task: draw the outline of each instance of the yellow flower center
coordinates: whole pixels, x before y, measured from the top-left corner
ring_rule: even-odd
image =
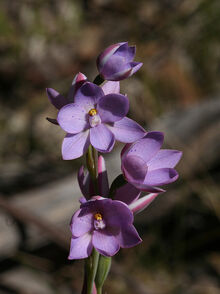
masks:
[[[96,221],[101,220],[102,220],[102,215],[100,213],[96,213],[94,216],[95,220],[98,220]]]
[[[97,114],[97,110],[93,108],[94,109],[90,109],[88,113],[90,117],[91,116],[95,116]]]

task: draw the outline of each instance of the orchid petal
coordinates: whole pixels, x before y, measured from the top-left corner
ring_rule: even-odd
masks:
[[[87,113],[85,109],[79,104],[73,103],[66,105],[60,109],[59,114],[58,112],[57,120],[59,124],[63,130],[69,133],[74,134],[78,133],[84,130],[89,128],[89,124],[87,120]]]
[[[68,104],[68,100],[63,96],[55,90],[51,88],[46,88],[46,90],[48,97],[50,101],[57,109],[61,109],[64,105]]]
[[[114,145],[115,141],[113,134],[110,131],[104,124],[100,124],[95,127],[90,129],[90,141],[93,147],[99,151],[104,153],[109,152],[111,151]]]
[[[81,156],[86,152],[88,148],[90,143],[89,140],[89,132],[87,129],[87,131],[77,134],[67,134],[63,141],[62,148],[62,155],[64,160],[71,160],[77,158]]]
[[[68,259],[72,260],[73,259],[81,259],[86,258],[91,255],[93,247],[92,242],[92,238],[91,234],[87,233],[88,234],[82,235],[83,236],[77,238],[73,237],[71,239],[70,253],[69,254]]]
[[[128,112],[129,108],[129,101],[127,97],[123,95],[119,94],[109,94],[107,95],[102,97],[98,102],[97,106],[98,114],[100,115],[102,122],[110,123],[118,121],[125,117],[125,116]]]
[[[124,143],[132,143],[137,140],[145,136],[146,132],[141,126],[134,121],[126,117],[124,117],[124,118],[116,122],[111,126],[112,125],[108,125],[108,127],[114,135],[116,140],[117,140]]]
[[[130,210],[134,213],[138,213],[142,211],[149,206],[152,201],[160,194],[157,193],[153,193],[146,195],[133,202],[129,205]]]

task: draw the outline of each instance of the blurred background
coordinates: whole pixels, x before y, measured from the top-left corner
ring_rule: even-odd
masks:
[[[83,261],[67,261],[70,236],[68,224],[72,214],[78,206],[77,200],[80,195],[75,173],[84,160],[63,161],[61,157],[61,144],[64,134],[62,130],[46,121],[45,117],[56,117],[56,111],[49,102],[44,89],[50,86],[66,96],[75,73],[81,71],[92,81],[97,74],[96,57],[106,47],[117,42],[128,41],[130,45],[137,44],[136,60],[145,63],[135,76],[121,82],[121,93],[127,93],[130,101],[130,117],[143,125],[146,129],[165,132],[165,147],[183,150],[184,155],[177,169],[180,174],[179,180],[170,186],[165,194],[159,196],[151,206],[136,218],[136,226],[144,242],[138,247],[123,250],[116,256],[105,287],[106,293],[131,294],[219,294],[220,255],[219,251],[220,231],[219,227],[220,209],[220,82],[220,0],[83,0],[10,0],[3,0],[0,4],[0,164],[0,293],[44,294],[59,293],[80,293],[83,274]],[[118,144],[111,155],[107,155],[107,167],[110,171],[110,180],[120,173],[119,155],[122,145]]]

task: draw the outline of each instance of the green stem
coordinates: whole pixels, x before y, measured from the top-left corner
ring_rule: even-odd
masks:
[[[97,195],[98,193],[98,178],[97,180],[98,174],[98,166],[97,168],[98,160],[98,153],[95,148],[91,146],[93,145],[90,145],[87,152],[86,157],[86,159],[87,167],[91,177],[94,184],[94,188]]]
[[[97,294],[102,294],[102,288],[97,288]]]
[[[93,83],[97,85],[101,85],[105,80],[100,76],[102,75],[97,75],[93,82]]]
[[[86,263],[87,281],[87,294],[91,294],[93,289],[93,286],[97,270],[99,258],[99,254],[94,248],[92,254],[89,258],[86,259]]]
[[[93,289],[93,286],[97,270],[99,258],[99,254],[94,248],[92,254],[92,255],[85,260],[86,264],[85,269],[86,267],[87,287],[87,294],[91,294]],[[94,184],[95,193],[98,195],[98,152],[90,145],[88,149],[88,151],[86,155],[86,159],[87,167],[91,177]]]

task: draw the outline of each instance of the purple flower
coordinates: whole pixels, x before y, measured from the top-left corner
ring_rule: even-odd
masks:
[[[67,104],[61,108],[58,114],[57,120],[62,129],[67,132],[67,134],[63,141],[62,150],[63,159],[68,160],[78,158],[84,154],[90,144],[96,149],[101,152],[110,152],[114,146],[115,140],[126,143],[130,143],[144,136],[146,132],[142,127],[132,120],[126,117],[129,107],[129,102],[126,96],[113,92],[120,90],[115,86],[115,82],[110,82],[102,88],[90,82],[86,82],[77,91],[74,98],[74,103]]]
[[[159,132],[149,132],[142,138],[132,144],[127,144],[122,151],[121,155],[122,165],[122,170],[125,177],[130,184],[139,190],[151,192],[163,192],[164,190],[157,187],[163,185],[171,183],[177,180],[178,174],[174,168],[179,161],[182,155],[182,152],[175,150],[165,150],[167,149],[160,150],[164,138],[163,133]]]
[[[79,72],[74,78],[72,82],[72,84],[69,90],[67,97],[62,96],[62,95],[55,90],[51,88],[46,88],[46,91],[49,99],[51,103],[52,104],[56,107],[55,108],[59,110],[60,109],[65,105],[70,103],[74,101],[74,96],[77,90],[87,81],[87,77],[83,74]],[[47,118],[48,121],[54,124],[58,124],[56,120],[56,119],[51,118]]]
[[[101,254],[105,256],[113,256],[119,251],[120,247],[127,248],[135,246],[142,241],[133,225],[133,214],[126,204],[120,201],[96,197],[96,199],[82,203],[80,209],[76,211],[72,218],[70,226],[72,234],[69,259],[79,259],[88,257],[91,254],[93,247]]]
[[[117,81],[122,80],[129,77],[139,70],[143,63],[133,61],[135,54],[136,49],[135,46],[128,46],[128,42],[122,42],[124,43],[119,43],[112,45],[107,48],[98,56],[97,61],[97,65],[100,75],[106,80]]]

